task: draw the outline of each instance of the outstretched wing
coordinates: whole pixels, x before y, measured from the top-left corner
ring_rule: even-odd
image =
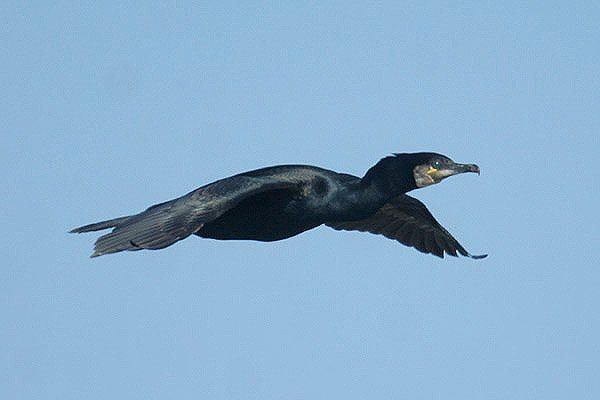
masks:
[[[164,248],[195,233],[206,223],[212,221],[250,196],[263,192],[274,190],[298,188],[299,183],[277,176],[254,176],[239,175],[220,180],[195,190],[179,198],[155,205],[136,215],[109,220],[75,228],[70,232],[77,233],[113,228],[112,232],[102,236],[95,242],[95,250],[91,257],[127,250],[156,249]]]
[[[477,259],[486,257],[488,255],[472,255],[442,226],[436,220],[423,204],[418,200],[407,195],[402,195],[389,201],[380,210],[370,217],[356,221],[329,222],[325,224],[337,230],[354,230],[370,232],[376,234],[382,234],[388,238],[397,240],[403,244],[415,248],[424,253],[430,253],[442,258],[444,257],[444,252],[453,256],[457,256],[457,252],[465,256]]]

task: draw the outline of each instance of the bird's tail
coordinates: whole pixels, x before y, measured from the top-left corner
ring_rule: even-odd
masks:
[[[95,231],[110,228],[114,228],[112,232],[102,236],[95,242],[94,252],[91,257],[128,250],[159,249],[166,247],[190,235],[185,224],[185,214],[180,214],[172,211],[173,201],[169,201],[151,207],[141,213],[136,215],[117,218],[88,225],[73,229],[69,232],[76,233]]]
[[[111,228],[115,227],[122,223],[126,220],[132,216],[126,216],[122,217],[91,224],[79,227],[68,232],[71,233],[79,233],[95,231]]]

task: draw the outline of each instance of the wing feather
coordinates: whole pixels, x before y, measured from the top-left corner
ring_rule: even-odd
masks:
[[[199,230],[205,224],[215,219],[248,197],[259,193],[273,190],[297,188],[300,183],[278,176],[257,176],[237,175],[232,177],[220,180],[197,189],[179,198],[152,206],[139,214],[96,223],[73,229],[71,232],[85,232],[113,228],[111,232],[100,237],[95,244],[95,250],[91,257],[128,250],[134,251],[144,249],[161,249],[187,237]]]
[[[354,221],[329,222],[325,224],[337,230],[351,230],[366,231],[376,234],[381,234],[388,238],[396,240],[407,246],[415,248],[424,253],[430,253],[443,258],[445,253],[454,256],[461,255],[473,258],[482,258],[488,255],[472,255],[442,226],[437,221],[421,201],[406,195],[402,195],[389,201],[375,214],[362,220]]]

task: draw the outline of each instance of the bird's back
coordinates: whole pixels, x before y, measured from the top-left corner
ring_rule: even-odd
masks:
[[[265,241],[272,241],[287,238],[317,226],[325,222],[329,200],[339,189],[340,184],[345,180],[358,178],[345,175],[321,168],[304,165],[282,165],[246,172],[211,184],[197,190],[197,195],[203,198],[216,192],[223,194],[247,190],[246,185],[258,182],[279,182],[280,186],[269,190],[260,191],[246,198],[214,220],[205,224],[196,234],[203,237],[219,239],[247,239]]]

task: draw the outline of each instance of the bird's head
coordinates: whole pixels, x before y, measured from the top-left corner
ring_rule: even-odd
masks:
[[[474,164],[462,164],[456,163],[449,158],[443,155],[435,153],[395,153],[394,156],[386,157],[369,170],[363,179],[365,183],[374,181],[376,185],[394,194],[405,193],[411,190],[435,184],[450,176],[467,172],[475,172],[479,174],[480,170],[478,166]]]
[[[413,176],[417,187],[419,188],[438,183],[450,176],[467,172],[475,172],[479,174],[480,170],[478,166],[474,164],[462,164],[456,163],[449,158],[443,155],[434,153],[418,153],[414,154],[395,154],[399,158],[403,157],[414,158],[413,165]]]

